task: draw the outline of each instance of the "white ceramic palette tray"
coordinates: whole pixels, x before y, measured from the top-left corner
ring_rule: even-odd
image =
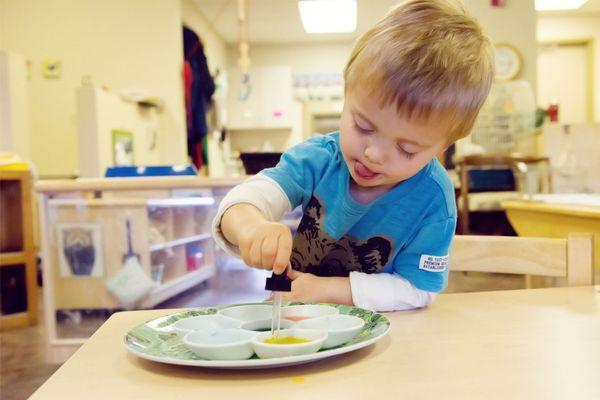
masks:
[[[271,324],[272,303],[266,302],[233,305],[196,309],[164,316],[140,325],[128,332],[124,339],[125,345],[130,352],[142,358],[158,362],[180,365],[234,369],[280,367],[310,362],[360,349],[374,343],[384,337],[391,325],[386,317],[378,313],[355,307],[335,304],[287,303],[282,308],[282,324],[278,339],[300,342],[289,344],[266,343],[265,339],[271,338],[270,328]]]

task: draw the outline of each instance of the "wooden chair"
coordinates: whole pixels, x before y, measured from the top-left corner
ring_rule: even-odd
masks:
[[[565,277],[569,286],[593,285],[593,235],[585,233],[572,233],[565,239],[497,236],[479,236],[459,235],[455,237],[451,251],[451,271],[471,271],[545,276],[550,277]]]
[[[518,163],[524,163],[528,165],[546,164],[549,169],[549,157],[543,157],[525,156],[515,155],[484,154],[480,155],[472,155],[459,158],[456,162],[458,170],[460,182],[460,193],[461,203],[458,212],[459,225],[458,226],[458,234],[469,234],[469,193],[470,183],[468,170],[475,168],[503,168],[510,169],[514,171]],[[551,185],[549,172],[546,179],[549,191]]]

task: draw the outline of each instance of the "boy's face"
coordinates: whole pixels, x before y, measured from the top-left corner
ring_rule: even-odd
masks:
[[[395,103],[381,109],[376,99],[372,99],[359,89],[346,91],[344,107],[341,118],[340,139],[342,153],[352,178],[357,185],[363,188],[389,189],[419,172],[426,164],[446,147],[447,137],[443,122],[431,120],[427,122],[410,121],[398,114]]]

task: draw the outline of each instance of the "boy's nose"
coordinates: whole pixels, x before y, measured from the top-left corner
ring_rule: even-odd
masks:
[[[384,160],[384,156],[382,151],[375,146],[371,145],[365,148],[364,155],[367,160],[374,164],[382,164]]]

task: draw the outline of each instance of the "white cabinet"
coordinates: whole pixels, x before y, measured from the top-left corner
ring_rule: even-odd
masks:
[[[28,88],[26,60],[24,56],[17,54],[4,51],[0,51],[0,151],[13,152],[17,154],[23,159],[27,161],[31,161],[30,136],[28,122],[28,105],[27,92]]]
[[[228,73],[229,79],[229,86],[227,104],[227,129],[232,130],[256,129],[291,128],[292,122],[292,77],[291,68],[286,66],[252,67],[249,72],[250,78],[248,87],[242,81],[242,75],[238,69],[230,69]],[[240,94],[245,91],[249,92],[245,100]]]
[[[133,165],[155,165],[164,163],[161,153],[166,152],[166,141],[160,139],[158,130],[159,122],[155,107],[143,107],[135,103],[123,100],[118,94],[105,90],[98,86],[87,84],[77,89],[77,100],[79,123],[79,176],[89,178],[104,176],[106,168],[115,165],[113,132],[117,130],[131,132],[132,136]]]

